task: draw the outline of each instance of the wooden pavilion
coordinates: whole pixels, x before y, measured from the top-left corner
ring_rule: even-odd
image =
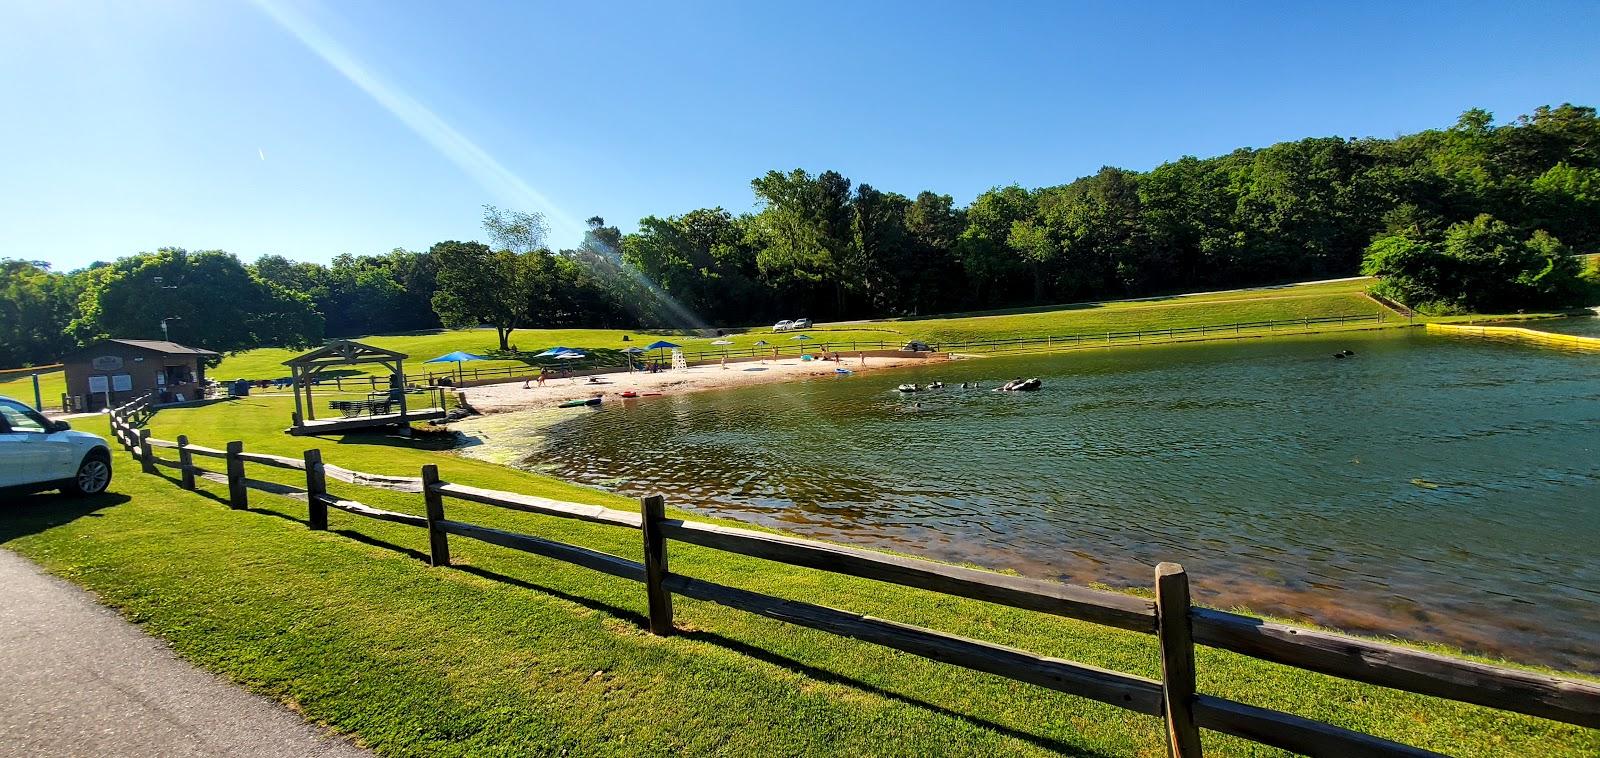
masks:
[[[409,408],[403,363],[408,355],[348,340],[333,340],[323,347],[284,362],[290,368],[296,408],[288,434],[309,435],[390,426],[408,426],[410,422],[443,418],[446,414],[441,388],[424,389],[436,403],[424,408]],[[329,402],[329,409],[340,415],[317,420],[313,389],[328,370],[374,364],[384,367],[390,379],[386,389],[370,392],[365,400],[337,400]]]

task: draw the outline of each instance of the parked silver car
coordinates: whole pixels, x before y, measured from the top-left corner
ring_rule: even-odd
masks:
[[[26,405],[10,398],[0,397],[0,491],[11,493],[58,489],[69,495],[93,495],[102,493],[108,488],[112,477],[112,458],[109,446],[103,438],[87,432],[73,431],[67,422],[50,420]]]

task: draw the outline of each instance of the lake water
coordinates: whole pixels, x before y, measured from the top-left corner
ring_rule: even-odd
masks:
[[[1600,337],[1600,317],[1591,316],[1554,319],[1526,321],[1518,323],[1509,323],[1505,325],[1516,326],[1536,330],[1592,337]]]
[[[1149,587],[1154,563],[1168,559],[1186,564],[1199,601],[1222,607],[1238,606],[1355,631],[1448,642],[1480,652],[1589,672],[1600,668],[1600,356],[1398,331],[975,359],[853,377],[612,403],[600,408],[491,417],[486,451],[557,476],[633,495],[660,492],[678,507],[775,526],[798,533],[1073,582]],[[1011,395],[988,390],[1014,375],[1043,377],[1041,392]],[[901,396],[895,384],[946,381],[945,390]],[[960,389],[962,381],[981,381],[985,389]]]

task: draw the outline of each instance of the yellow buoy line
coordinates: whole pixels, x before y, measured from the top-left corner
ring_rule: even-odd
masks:
[[[1582,336],[1540,331],[1521,327],[1464,325],[1456,324],[1428,323],[1425,330],[1430,333],[1461,334],[1492,338],[1503,338],[1565,348],[1600,351],[1600,338]]]

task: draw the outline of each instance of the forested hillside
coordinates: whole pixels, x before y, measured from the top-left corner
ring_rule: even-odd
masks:
[[[1470,109],[1452,126],[1389,139],[1316,137],[1207,158],[1182,157],[1145,172],[1109,167],[1066,184],[1040,188],[996,186],[964,206],[935,191],[895,193],[832,172],[773,171],[750,182],[758,210],[745,214],[714,208],[643,218],[628,235],[595,216],[582,246],[550,251],[538,215],[490,211],[484,224],[488,243],[443,241],[427,251],[338,256],[328,265],[292,261],[324,251],[285,251],[246,265],[226,253],[161,250],[66,274],[19,260],[0,264],[0,366],[49,361],[71,346],[102,336],[156,337],[165,318],[174,338],[219,350],[312,343],[333,336],[488,323],[506,330],[532,326],[665,327],[748,324],[802,316],[823,320],[996,308],[1352,275],[1364,268],[1385,278],[1385,294],[1436,310],[1549,305],[1575,297],[1576,268],[1566,254],[1600,249],[1600,121],[1592,108],[1564,104],[1497,125],[1489,113]],[[1519,284],[1478,295],[1498,280]]]

